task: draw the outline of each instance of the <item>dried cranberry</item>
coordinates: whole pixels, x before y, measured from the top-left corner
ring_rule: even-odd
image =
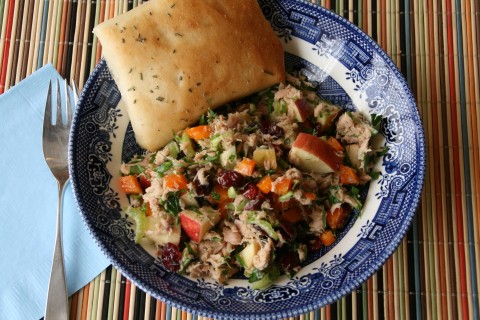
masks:
[[[167,243],[163,248],[161,259],[164,266],[166,268],[171,271],[175,272],[179,270],[180,266],[180,262],[182,258],[182,254],[179,248],[176,244],[171,243]]]
[[[266,120],[261,122],[260,129],[263,134],[268,134],[276,138],[280,138],[280,137],[284,136],[284,129],[277,125],[273,124]]]
[[[137,178],[140,184],[140,185],[144,191],[149,187],[151,186],[151,182],[150,181],[147,177],[143,175],[139,175]]]
[[[252,200],[256,199],[259,195],[260,191],[258,187],[253,183],[249,183],[245,188],[245,191],[243,192],[243,196],[250,200]]]
[[[212,187],[210,184],[204,185],[199,184],[197,179],[193,181],[193,186],[197,195],[201,196],[205,196],[211,193]]]
[[[263,134],[269,134],[270,122],[266,120],[261,122],[260,129]]]
[[[318,136],[316,137],[321,137],[323,133],[323,129],[321,124],[316,124],[313,130],[313,135]]]
[[[258,197],[252,200],[247,203],[244,209],[247,210],[258,210],[262,207],[261,206],[266,199],[264,195],[260,193],[259,192]]]
[[[292,272],[295,267],[299,266],[300,263],[299,258],[297,253],[292,251],[287,251],[281,258],[280,262],[281,266],[281,269],[285,272]]]
[[[212,178],[211,179],[211,174],[207,171],[205,174],[206,181],[207,179],[206,184],[200,184],[200,182],[196,176],[193,180],[192,185],[197,195],[201,196],[205,196],[209,194],[212,191],[213,185],[211,182]]]
[[[289,200],[284,201],[280,201],[278,195],[274,193],[270,193],[268,196],[270,197],[272,205],[273,208],[279,211],[284,211],[294,207],[296,207],[300,205],[298,201],[294,198],[290,198]]]
[[[269,127],[268,133],[276,138],[279,138],[285,135],[284,129],[277,125],[273,124],[272,123]]]
[[[235,171],[229,170],[223,170],[218,173],[217,177],[217,181],[221,186],[225,188],[234,187],[239,187],[243,185],[244,179],[243,175]]]
[[[323,244],[320,238],[321,237],[316,237],[316,238],[312,240],[307,243],[307,248],[308,252],[312,253],[317,251],[321,249],[323,246]]]
[[[273,144],[271,145],[275,151],[276,155],[279,156],[283,154],[282,146],[278,144]],[[288,164],[288,162],[282,159],[286,163]]]
[[[296,239],[297,233],[295,228],[293,224],[285,220],[280,220],[280,222],[281,232],[284,237],[286,241],[293,241]]]
[[[187,244],[190,240],[190,239],[186,233],[187,232],[181,232],[180,237],[179,246],[179,250],[182,251],[186,246],[186,242]]]

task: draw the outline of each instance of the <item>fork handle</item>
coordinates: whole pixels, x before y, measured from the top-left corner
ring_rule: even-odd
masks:
[[[63,196],[68,180],[58,182],[58,202],[56,228],[56,235],[53,258],[50,280],[48,290],[45,316],[45,320],[64,320],[68,319],[68,297],[65,272],[64,264],[62,240],[62,224]]]

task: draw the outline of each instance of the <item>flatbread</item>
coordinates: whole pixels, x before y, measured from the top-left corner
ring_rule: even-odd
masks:
[[[285,77],[284,52],[280,42],[264,17],[256,0],[152,0],[132,10],[96,26],[94,32],[101,44],[104,58],[125,102],[137,142],[142,147],[150,151],[158,150],[173,138],[173,133],[195,123],[205,112],[283,81]]]

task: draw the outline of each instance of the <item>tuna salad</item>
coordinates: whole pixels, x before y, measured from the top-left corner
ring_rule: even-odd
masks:
[[[223,284],[232,276],[246,277],[256,290],[267,287],[282,274],[293,276],[311,254],[335,243],[337,235],[352,217],[361,213],[363,200],[360,194],[379,173],[373,170],[375,159],[384,154],[386,148],[374,149],[371,140],[378,132],[382,118],[348,111],[323,100],[316,94],[314,85],[298,74],[289,74],[286,82],[225,107],[223,111],[210,111],[203,116],[197,125],[175,133],[171,142],[159,151],[136,156],[121,166],[120,188],[129,196],[129,206],[125,210],[126,215],[134,221],[136,242],[142,244],[150,243],[156,246],[159,258],[167,269],[194,277],[210,277]]]

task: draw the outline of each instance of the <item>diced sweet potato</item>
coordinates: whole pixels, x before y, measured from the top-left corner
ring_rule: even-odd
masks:
[[[332,231],[330,230],[328,230],[321,234],[320,239],[322,243],[326,246],[328,246],[334,243],[335,241],[335,237]]]
[[[211,129],[210,126],[206,125],[202,125],[198,126],[186,129],[185,131],[190,138],[195,140],[196,141],[209,138],[211,133]]]
[[[339,174],[340,183],[344,185],[358,185],[360,182],[360,180],[355,169],[352,168],[348,166],[342,165],[340,165],[340,169]]]
[[[255,166],[256,162],[254,160],[247,158],[243,158],[243,160],[238,163],[237,164],[234,169],[237,172],[245,176],[251,176],[253,173]]]
[[[164,177],[164,188],[167,188],[179,190],[184,190],[188,189],[188,182],[183,174],[170,174]]]
[[[127,176],[123,176],[119,178],[119,182],[121,190],[127,194],[141,194],[143,191],[141,186],[139,182],[135,176],[133,175],[129,175]]]
[[[326,220],[328,226],[333,230],[337,230],[343,228],[343,227],[347,221],[350,216],[350,211],[347,206],[343,205],[343,206],[339,207],[334,210],[330,209],[327,213]]]
[[[259,188],[262,193],[267,194],[272,191],[272,181],[270,176],[268,175],[261,179],[257,184],[258,189]]]

